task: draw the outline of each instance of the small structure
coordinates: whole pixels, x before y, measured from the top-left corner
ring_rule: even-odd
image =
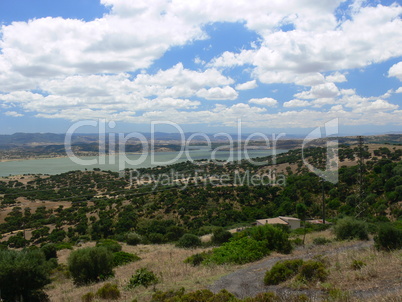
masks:
[[[314,224],[324,224],[323,220],[321,219],[309,219],[311,220],[306,220],[307,223]],[[326,224],[330,224],[328,225],[333,224],[331,223],[326,220],[325,223]]]
[[[300,228],[300,224],[301,220],[297,218],[292,217],[288,217],[280,216],[275,218],[261,219],[256,221],[256,225],[258,226],[261,225],[270,224],[272,225],[277,224],[286,225],[290,227],[291,230]]]

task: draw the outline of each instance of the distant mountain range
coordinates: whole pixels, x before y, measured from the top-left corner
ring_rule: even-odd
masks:
[[[64,144],[65,134],[45,133],[15,133],[10,135],[0,135],[0,147],[11,147],[26,146],[49,145],[49,144],[56,145]],[[398,133],[387,133],[389,134],[365,135],[364,137],[366,143],[383,143],[402,144],[402,134]],[[160,142],[173,143],[180,143],[182,139],[181,135],[178,133],[169,133],[157,132],[153,134],[149,133],[141,133],[148,141],[153,140]],[[84,133],[80,134],[72,134],[72,143],[76,145],[79,144],[89,144],[98,143],[100,139],[99,134],[95,133]],[[342,143],[346,143],[355,141],[357,136],[338,135],[339,141]],[[295,140],[299,141],[304,139],[304,136],[287,134],[286,136],[280,138],[280,140]],[[212,142],[223,142],[227,139],[223,136],[218,136],[214,137],[214,134],[206,134]],[[206,141],[200,136],[195,136],[192,141]],[[244,140],[248,138],[250,134],[242,134],[240,139]],[[184,133],[184,138],[187,139],[195,133]],[[237,140],[238,138],[237,134],[231,134],[233,140]],[[105,140],[108,141],[111,134],[106,134]],[[267,138],[271,139],[271,135],[267,134]],[[139,142],[133,140],[132,143]],[[258,140],[259,136],[254,138]]]

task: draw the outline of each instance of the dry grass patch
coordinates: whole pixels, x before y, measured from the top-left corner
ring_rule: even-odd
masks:
[[[145,267],[154,272],[161,281],[156,285],[156,289],[163,290],[177,289],[184,287],[188,290],[195,290],[205,288],[219,278],[239,268],[239,266],[202,266],[194,267],[188,264],[183,263],[184,260],[193,254],[208,250],[209,249],[180,249],[170,244],[163,245],[143,245],[133,246],[123,245],[124,252],[136,253],[142,260],[115,268],[115,277],[111,278],[106,281],[88,286],[77,287],[73,284],[71,279],[60,278],[52,282],[46,292],[49,294],[51,301],[81,301],[81,297],[88,292],[95,292],[107,282],[117,284],[122,295],[118,301],[131,301],[136,298],[139,301],[149,301],[153,291],[152,287],[147,289],[140,287],[131,290],[126,288],[131,277],[137,269]],[[68,255],[72,251],[64,250],[59,252],[59,263],[67,263]],[[93,246],[93,243],[88,243],[84,246]]]
[[[402,283],[402,251],[388,252],[378,251],[372,248],[348,251],[344,253],[328,256],[328,258],[331,264],[329,280],[327,281],[335,287],[344,290],[363,290],[392,289],[400,287]],[[354,261],[358,261],[364,263],[360,269],[353,265]]]

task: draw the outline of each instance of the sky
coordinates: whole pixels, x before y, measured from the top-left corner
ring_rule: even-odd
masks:
[[[0,134],[11,134],[17,132],[44,132],[63,133],[80,121],[101,120],[113,121],[115,126],[111,131],[131,132],[135,131],[150,132],[152,123],[159,123],[155,130],[175,133],[175,127],[166,122],[177,124],[186,132],[236,132],[240,122],[243,132],[304,134],[334,119],[339,119],[339,133],[344,134],[360,134],[394,132],[402,133],[402,1],[283,0],[191,0],[0,0]],[[80,132],[97,132],[96,126],[80,128]]]

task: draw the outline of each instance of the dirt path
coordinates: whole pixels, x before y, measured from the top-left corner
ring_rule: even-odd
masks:
[[[266,286],[263,282],[265,272],[280,260],[302,258],[300,259],[307,260],[319,255],[331,255],[343,252],[349,250],[355,250],[367,248],[373,246],[373,242],[359,242],[348,246],[336,248],[332,250],[321,252],[316,252],[308,250],[297,256],[287,255],[270,258],[261,260],[235,272],[223,277],[208,288],[216,293],[223,289],[225,289],[234,294],[239,298],[244,298],[254,296],[259,293],[270,291],[279,293],[283,296],[289,294],[299,294],[303,293],[309,296],[314,301],[319,301],[323,293],[319,290],[294,290],[277,286]],[[356,296],[365,296],[369,294],[373,295],[373,293],[356,293]]]

